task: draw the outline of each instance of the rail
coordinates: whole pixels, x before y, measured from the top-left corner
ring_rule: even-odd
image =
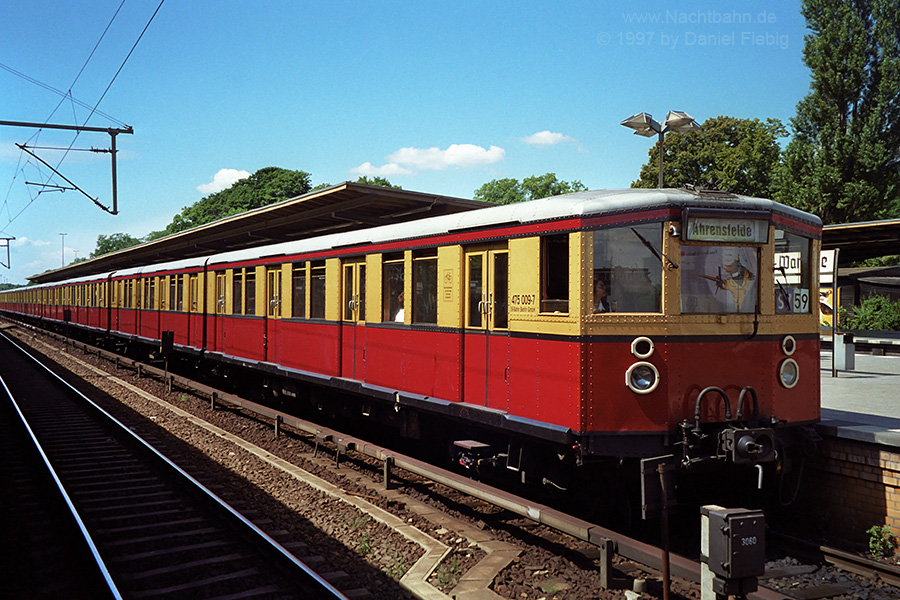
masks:
[[[614,553],[662,573],[664,558],[661,549],[614,531],[564,513],[551,507],[522,498],[493,487],[368,442],[296,417],[153,366],[50,332],[44,332],[60,341],[65,340],[70,345],[89,355],[95,355],[114,363],[117,368],[131,368],[141,376],[155,376],[164,382],[170,391],[175,385],[182,389],[209,398],[211,407],[221,404],[235,407],[270,421],[277,434],[282,426],[287,425],[314,438],[317,444],[329,442],[335,445],[335,461],[339,462],[342,454],[353,451],[382,462],[386,486],[389,481],[391,468],[397,467],[504,509],[517,515],[597,546],[602,554],[601,579],[610,572]],[[669,571],[671,575],[699,583],[701,576],[700,562],[675,554],[669,554]],[[773,600],[785,597],[761,586],[758,591],[747,595],[750,600]]]

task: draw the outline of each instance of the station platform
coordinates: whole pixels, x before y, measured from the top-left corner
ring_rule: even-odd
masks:
[[[855,368],[851,371],[837,371],[837,377],[832,377],[832,351],[822,348],[820,362],[821,394],[821,419],[819,430],[822,435],[864,442],[875,443],[900,448],[900,356],[881,356],[859,353],[855,353]]]

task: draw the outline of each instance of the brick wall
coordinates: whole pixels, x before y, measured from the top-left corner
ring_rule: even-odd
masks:
[[[900,449],[877,444],[829,437],[822,442],[815,457],[807,460],[800,496],[800,508],[813,534],[819,533],[857,543],[867,544],[869,537],[865,532],[873,525],[888,525],[894,535],[900,536]]]

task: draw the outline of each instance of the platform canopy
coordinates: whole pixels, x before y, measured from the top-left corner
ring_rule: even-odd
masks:
[[[31,281],[40,284],[138,266],[194,257],[294,240],[352,229],[357,229],[482,208],[491,204],[479,201],[348,182],[308,193],[298,197],[229,217],[182,232],[30,277]]]
[[[900,254],[900,219],[828,225],[823,228],[822,250],[839,249],[839,263],[844,265],[869,258]]]

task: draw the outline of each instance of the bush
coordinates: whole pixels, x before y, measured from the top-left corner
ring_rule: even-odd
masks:
[[[840,323],[842,329],[857,330],[900,331],[900,301],[892,301],[887,296],[877,295],[870,295],[863,299],[860,305],[845,313],[842,311]]]

